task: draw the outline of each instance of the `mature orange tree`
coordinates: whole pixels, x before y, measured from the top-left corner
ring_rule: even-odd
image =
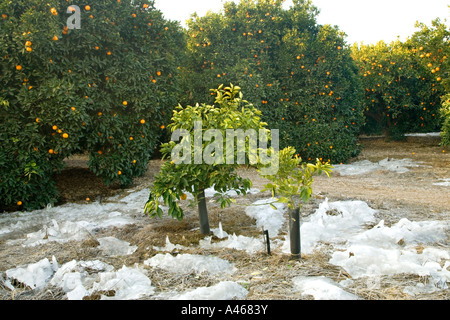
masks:
[[[57,191],[51,175],[63,167],[63,159],[77,152],[89,152],[89,167],[97,175],[103,177],[107,184],[118,182],[124,186],[129,185],[134,177],[144,173],[149,160],[177,101],[178,87],[177,73],[185,43],[183,34],[178,24],[166,21],[154,6],[152,1],[111,0],[97,0],[87,5],[85,1],[71,1],[72,7],[65,0],[21,0],[13,1],[1,0],[0,5],[0,207],[17,206],[27,209],[38,208],[57,201]],[[77,16],[81,29],[69,29],[68,18]]]
[[[392,138],[403,138],[405,133],[414,132],[427,132],[440,130],[442,122],[440,114],[441,100],[444,93],[443,80],[448,73],[448,41],[450,33],[448,27],[436,19],[430,28],[423,24],[416,24],[421,29],[405,42],[398,41],[387,44],[381,41],[375,45],[354,45],[352,49],[353,56],[358,64],[365,92],[364,106],[367,120],[363,132],[370,134],[375,133],[384,133]]]
[[[284,9],[282,0],[258,0],[225,3],[222,12],[210,13],[203,17],[194,15],[188,23],[188,47],[189,61],[183,68],[187,85],[185,104],[191,104],[197,101],[208,101],[205,92],[223,83],[231,83],[241,86],[248,99],[263,113],[262,118],[273,129],[280,129],[281,147],[293,146],[305,161],[319,159],[336,163],[344,162],[358,154],[357,136],[364,121],[361,99],[363,95],[357,69],[344,38],[344,34],[335,27],[318,25],[316,21],[317,9],[308,0],[295,0],[289,9]]]

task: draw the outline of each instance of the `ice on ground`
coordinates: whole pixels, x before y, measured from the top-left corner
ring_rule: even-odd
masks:
[[[127,202],[109,203],[105,203],[101,204],[97,202],[88,204],[67,204],[57,207],[50,207],[40,210],[29,212],[25,212],[5,213],[0,216],[0,239],[9,239],[22,236],[24,233],[28,234],[27,239],[9,240],[14,244],[22,241],[25,246],[34,246],[46,243],[50,241],[65,242],[72,240],[81,240],[90,233],[95,232],[99,229],[113,227],[120,227],[137,222],[133,216],[138,212],[144,211],[133,211]]]
[[[446,178],[444,179],[440,179],[441,182],[433,183],[433,185],[437,186],[441,186],[450,187],[450,178]]]
[[[269,236],[277,236],[281,228],[286,220],[283,214],[286,212],[287,208],[286,204],[280,203],[276,203],[277,199],[272,198],[270,199],[258,200],[246,208],[245,211],[246,215],[256,220],[256,224],[258,228],[262,228],[269,231]],[[277,209],[272,208],[270,204],[271,204]]]
[[[400,159],[402,160],[386,158],[376,163],[374,163],[368,160],[364,160],[356,162],[350,164],[334,165],[334,171],[340,173],[341,176],[346,176],[361,175],[366,174],[370,172],[378,170],[389,171],[399,173],[405,173],[411,171],[407,168],[414,167],[418,167],[421,165],[416,162],[410,159]]]
[[[406,137],[441,137],[441,132],[433,132],[429,133],[415,133],[405,134]]]
[[[307,253],[311,253],[320,242],[345,243],[349,237],[360,232],[366,225],[374,222],[376,210],[369,207],[366,202],[360,201],[347,201],[329,202],[327,198],[319,207],[314,214],[301,224],[301,238],[302,252]],[[289,246],[285,245],[283,251],[289,251]]]
[[[158,254],[153,257],[146,260],[144,264],[154,268],[164,269],[172,273],[183,274],[188,274],[193,273],[198,274],[207,273],[211,275],[233,274],[236,270],[235,266],[227,261],[216,257],[199,255],[185,254],[180,254],[175,257],[167,253],[165,254]]]
[[[411,274],[416,274],[422,276],[431,276],[439,282],[446,282],[450,281],[450,272],[441,267],[441,260],[450,258],[448,251],[434,248],[424,249],[422,253],[417,253],[416,249],[382,248],[365,244],[359,245],[351,245],[344,251],[338,251],[334,252],[329,262],[332,264],[343,267],[353,278],[358,278],[366,276],[370,276],[391,275],[404,273]]]
[[[300,291],[302,295],[312,295],[315,300],[359,300],[359,297],[344,290],[336,283],[332,280],[328,278],[322,276],[314,277],[306,277],[301,276],[293,278],[294,288],[299,291]]]
[[[171,242],[168,236],[166,236],[166,242],[164,247],[161,247],[153,246],[154,250],[158,251],[167,252],[171,252],[175,250],[182,250],[186,248],[187,247],[181,246],[183,245],[175,244],[171,243]]]
[[[385,248],[397,247],[398,245],[405,246],[409,245],[428,244],[436,243],[441,241],[445,241],[448,232],[450,228],[449,222],[443,221],[427,221],[413,222],[405,218],[390,227],[385,226],[384,220],[381,220],[377,225],[370,229],[360,233],[348,239],[348,244],[365,244]]]
[[[129,300],[136,299],[153,294],[155,289],[151,286],[151,280],[145,275],[146,271],[137,267],[135,268],[129,268],[125,266],[116,272],[112,266],[98,260],[92,261],[79,261],[73,260],[59,267],[55,257],[51,262],[46,258],[34,264],[30,264],[26,267],[10,269],[6,271],[7,281],[7,287],[14,290],[11,280],[15,280],[32,288],[42,290],[49,284],[55,286],[60,287],[66,293],[68,300],[79,300],[96,292],[114,291],[114,296],[110,297],[102,296],[102,299],[106,299]]]
[[[223,281],[211,287],[200,287],[190,291],[180,294],[175,295],[170,298],[172,300],[232,300],[234,299],[241,300],[246,298],[248,294],[247,290],[236,282],[228,281]]]
[[[385,226],[383,221],[374,227],[348,239],[348,245],[344,251],[338,251],[334,252],[329,262],[342,267],[354,278],[369,276],[391,275],[403,273],[417,274],[421,276],[431,276],[436,282],[444,284],[450,280],[450,271],[441,266],[442,261],[448,262],[450,258],[449,250],[434,248],[426,248],[422,246],[446,241],[449,230],[449,222],[433,221],[412,222],[406,219],[402,220],[390,227]]]
[[[6,275],[9,280],[8,287],[12,287],[10,280],[13,279],[33,289],[37,289],[39,290],[44,288],[55,272],[58,268],[58,264],[54,256],[51,262],[46,258],[43,259],[38,262],[30,264],[24,267],[19,267],[7,270]]]
[[[151,284],[151,280],[146,276],[146,271],[140,268],[131,268],[124,266],[119,271],[104,272],[99,274],[100,280],[94,283],[90,292],[114,291],[116,293],[112,297],[104,295],[100,296],[102,300],[135,300],[143,297],[152,295],[155,291],[153,286]]]
[[[212,237],[207,237],[204,239],[199,241],[200,248],[209,249],[218,249],[225,248],[238,250],[245,251],[249,254],[254,254],[258,252],[262,252],[265,250],[264,241],[263,239],[257,239],[253,237],[248,237],[240,235],[233,234],[232,236],[229,235],[227,239],[219,242],[212,243]]]
[[[219,222],[219,226],[220,227],[211,229],[211,233],[212,231],[214,235],[220,239],[223,239],[228,237],[229,236],[227,232],[223,230],[223,227],[221,222]]]
[[[66,293],[68,300],[82,300],[84,296],[89,296],[90,292],[89,290],[98,277],[97,273],[104,272],[111,272],[114,268],[110,265],[97,260],[93,261],[79,261],[73,260],[66,263],[59,268],[55,273],[49,283],[52,285],[60,287]]]
[[[103,253],[109,256],[123,256],[133,254],[137,250],[137,246],[131,246],[128,242],[118,239],[114,237],[105,237],[97,239],[100,244],[97,248],[103,251]]]

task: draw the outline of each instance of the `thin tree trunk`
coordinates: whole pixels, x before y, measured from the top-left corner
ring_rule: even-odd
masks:
[[[209,235],[211,231],[210,230],[209,221],[206,202],[205,192],[206,191],[202,190],[198,197],[198,207],[200,226],[200,233],[205,235]]]
[[[289,226],[290,242],[291,254],[294,259],[300,259],[301,257],[301,249],[300,226],[300,210],[301,209],[298,208],[294,209],[290,209],[289,212]]]

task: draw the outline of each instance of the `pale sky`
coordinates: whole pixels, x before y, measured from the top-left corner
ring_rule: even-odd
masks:
[[[430,26],[432,20],[438,17],[442,20],[447,19],[446,25],[450,25],[450,0],[380,0],[376,1],[360,0],[312,0],[321,12],[318,17],[318,23],[336,25],[348,35],[347,41],[350,45],[355,42],[369,44],[374,44],[380,40],[388,42],[396,40],[398,35],[402,41],[413,34],[415,30],[414,25],[417,20]],[[183,25],[194,11],[201,17],[209,10],[216,12],[221,11],[223,0],[155,0],[155,6],[162,11],[167,19],[180,21]],[[287,0],[286,4],[287,8],[291,2]]]

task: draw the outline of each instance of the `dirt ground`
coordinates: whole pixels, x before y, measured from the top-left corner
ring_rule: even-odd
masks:
[[[195,228],[199,226],[195,208],[186,207],[186,218],[181,222],[167,218],[157,219],[142,216],[138,223],[121,228],[101,231],[91,239],[63,244],[54,243],[36,248],[10,248],[0,240],[0,271],[26,263],[34,263],[43,257],[55,255],[60,265],[73,259],[90,260],[99,259],[116,267],[140,263],[156,254],[152,246],[164,246],[167,235],[172,243],[193,247],[184,253],[211,254],[234,263],[238,270],[229,280],[244,280],[249,291],[247,299],[274,299],[278,300],[307,299],[312,298],[293,292],[291,279],[296,276],[326,276],[338,282],[350,278],[343,268],[328,264],[332,247],[310,255],[303,255],[301,261],[291,261],[289,256],[278,254],[249,255],[244,252],[233,250],[204,250],[194,246],[202,237]],[[432,185],[440,179],[450,178],[450,150],[439,146],[439,137],[409,137],[405,142],[387,142],[381,138],[361,138],[363,149],[359,157],[351,161],[363,160],[378,161],[388,158],[403,159],[407,158],[421,162],[422,166],[413,168],[406,174],[375,171],[368,174],[355,176],[344,176],[334,173],[331,179],[322,176],[315,180],[313,199],[302,209],[302,216],[309,216],[326,197],[331,201],[348,200],[364,200],[377,211],[377,219],[384,219],[387,225],[398,222],[403,217],[413,221],[432,220],[450,221],[450,188]],[[117,186],[105,187],[101,180],[88,172],[85,159],[79,155],[67,161],[68,168],[62,173],[55,177],[64,202],[83,202],[95,200],[100,196],[104,198],[126,192]],[[422,299],[450,300],[449,290],[411,297],[402,292],[403,287],[427,282],[426,276],[405,275],[383,276],[377,289],[368,285],[368,279],[357,278],[348,290],[362,298],[371,300]],[[262,232],[255,227],[255,221],[243,214],[243,206],[270,195],[266,193],[237,198],[237,203],[225,209],[208,202],[211,228],[217,227],[219,220],[230,235],[234,233],[247,236],[258,236]],[[217,279],[188,275],[174,276],[163,271],[149,274],[154,287],[183,291],[195,287],[216,284]],[[129,242],[139,248],[134,254],[123,257],[99,257],[96,238],[110,235]],[[56,288],[37,293],[25,288],[11,296],[11,292],[0,286],[0,299],[62,299],[65,294]],[[153,179],[161,164],[160,160],[152,160],[145,175],[135,180],[132,189],[137,190],[151,186]],[[266,181],[258,176],[253,169],[241,169],[242,176],[252,178],[254,188],[262,189]]]

